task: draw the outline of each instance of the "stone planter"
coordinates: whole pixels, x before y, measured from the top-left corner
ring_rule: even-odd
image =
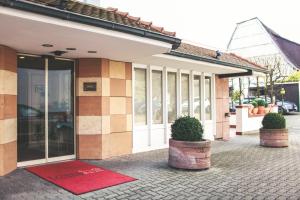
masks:
[[[169,166],[176,168],[183,169],[206,169],[210,168],[211,164],[210,160],[211,154],[211,141],[208,140],[191,142],[189,141],[181,141],[170,139],[169,142],[169,158],[168,162]]]
[[[258,106],[258,114],[264,114],[265,112],[265,107],[263,106]]]
[[[253,107],[251,106],[249,106],[248,109],[248,114],[250,115],[254,114],[251,112],[253,111]]]
[[[256,107],[257,108],[253,108],[252,112],[255,116],[258,112],[258,108]]]
[[[269,113],[271,108],[269,107],[265,107],[265,112],[266,114]]]
[[[260,144],[261,146],[270,147],[288,147],[288,129],[262,129],[264,128],[260,129]]]

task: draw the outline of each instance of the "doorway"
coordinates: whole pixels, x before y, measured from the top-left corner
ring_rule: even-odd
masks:
[[[19,55],[18,58],[18,129],[17,139],[18,149],[18,166],[22,166],[50,162],[75,158],[74,127],[74,61],[70,60],[62,59],[51,57],[46,57]]]

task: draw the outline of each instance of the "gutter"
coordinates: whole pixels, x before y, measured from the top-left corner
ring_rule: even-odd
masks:
[[[253,75],[253,71],[251,70],[247,70],[247,72],[235,73],[226,74],[222,74],[216,75],[220,78],[229,78],[236,77],[247,76],[251,76]]]
[[[102,28],[121,32],[156,40],[172,44],[172,49],[177,49],[181,43],[181,39],[165,35],[151,31],[133,27],[128,26],[117,23],[88,16],[86,16],[68,11],[35,3],[17,0],[0,0],[0,6],[3,6],[11,8],[30,12],[44,15],[69,21],[76,22],[84,24]]]
[[[258,69],[254,69],[250,67],[245,66],[237,64],[226,62],[220,60],[212,59],[204,57],[197,56],[189,54],[187,54],[172,50],[171,52],[164,54],[169,55],[184,58],[191,59],[193,60],[206,62],[216,64],[230,67],[247,70],[252,72],[253,70],[258,72],[267,73],[267,70]],[[249,72],[244,72],[247,73]]]

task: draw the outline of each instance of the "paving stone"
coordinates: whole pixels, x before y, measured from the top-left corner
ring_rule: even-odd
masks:
[[[277,149],[260,147],[258,135],[238,136],[227,142],[217,141],[213,141],[212,152],[212,168],[205,171],[188,171],[169,168],[167,164],[168,153],[167,149],[135,154],[103,160],[91,160],[86,162],[97,165],[137,178],[137,181],[111,187],[85,194],[76,196],[28,172],[23,169],[19,169],[6,176],[0,178],[0,200],[13,199],[45,199],[58,200],[62,199],[113,200],[124,200],[128,199],[135,200],[160,199],[164,200],[221,199],[253,199],[257,200],[262,199],[299,199],[300,195],[300,130],[294,130],[290,127],[290,146],[287,148],[279,148]],[[292,119],[299,116],[288,116],[287,123],[289,127],[297,126],[292,121]]]

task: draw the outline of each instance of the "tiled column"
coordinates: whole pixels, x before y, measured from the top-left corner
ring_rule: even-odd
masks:
[[[80,60],[79,58],[76,73],[76,111],[77,117],[76,121],[77,150],[77,157],[80,159],[101,159],[102,149],[101,141],[102,127],[102,119],[101,115],[102,109],[101,105],[102,101],[101,92],[101,59],[95,59],[85,58]],[[97,85],[96,91],[84,91],[83,87],[83,83],[87,83],[89,82],[95,82]]]
[[[102,69],[108,66],[107,74],[103,74],[102,79],[102,96],[105,100],[102,105],[103,109],[104,107],[108,108],[102,115],[103,120],[102,123],[102,158],[107,158],[113,156],[117,156],[126,154],[130,154],[132,151],[132,93],[132,70],[131,63],[118,62],[105,60],[103,63]]]
[[[221,79],[216,76],[215,82],[216,88],[216,137],[217,139],[221,139],[228,140],[229,138],[229,128],[230,130],[229,123],[229,117],[225,117],[225,113],[229,113],[229,83],[227,78],[223,78]]]
[[[0,44],[0,177],[16,169],[17,165],[17,145],[16,141],[17,137],[17,58],[16,51],[8,47],[2,46]]]
[[[132,153],[132,98],[131,89],[132,85],[131,81],[132,77],[132,71],[130,63],[112,61],[105,59],[79,59],[76,78],[77,109],[77,157],[80,159],[100,159]],[[84,82],[97,82],[97,91],[84,91],[83,88]]]

